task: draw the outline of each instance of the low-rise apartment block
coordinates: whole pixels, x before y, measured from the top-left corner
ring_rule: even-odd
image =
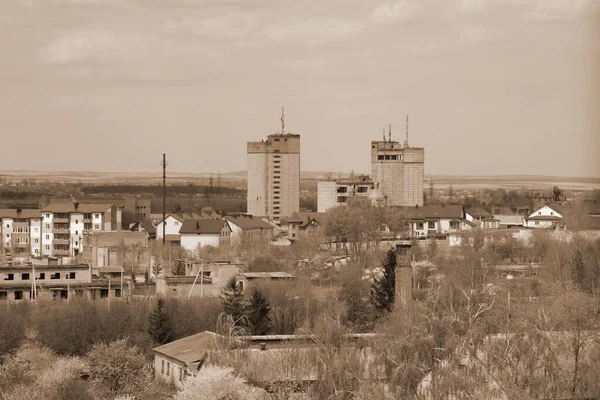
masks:
[[[39,255],[40,247],[40,209],[19,209],[0,209],[0,219],[1,225],[0,229],[1,241],[2,257],[5,263],[17,263],[26,261],[31,256],[35,256]]]
[[[110,204],[80,204],[76,203],[52,203],[41,210],[42,224],[42,245],[41,256],[48,256],[63,257],[76,256],[83,250],[83,231],[121,231],[121,211],[117,206]]]
[[[331,181],[326,181],[318,182],[318,189],[317,202],[318,212],[323,213],[334,207],[347,205],[349,199],[355,196],[363,197],[367,197],[371,190],[375,188],[374,182],[367,176],[362,175],[355,178],[342,179]]]
[[[74,297],[82,297],[94,300],[99,298],[122,297],[122,287],[117,280],[112,285],[106,280],[93,280],[91,266],[85,265],[37,265],[35,266],[22,266],[0,267],[0,301],[8,301],[67,299]]]

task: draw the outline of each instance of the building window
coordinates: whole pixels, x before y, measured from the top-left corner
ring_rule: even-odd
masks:
[[[46,226],[46,229],[50,229],[50,224],[46,224],[45,228]]]
[[[34,238],[34,243],[37,243],[35,244],[39,243],[39,238]]]
[[[15,291],[14,294],[14,299],[17,300],[22,300],[23,298],[23,291]]]
[[[50,278],[51,280],[55,280],[60,279],[60,273],[57,272],[52,274],[51,273]]]
[[[165,368],[165,361],[163,360],[161,360],[161,374],[164,374],[165,370],[164,372]]]
[[[338,196],[337,198],[337,202],[340,203],[346,203],[347,199],[347,197],[343,196]]]
[[[45,218],[51,218],[51,217],[50,213],[46,213],[45,216]]]
[[[7,300],[8,298],[8,292],[6,291],[0,291],[0,300]]]
[[[68,272],[70,273],[66,273],[65,276],[66,279],[75,279],[76,275],[75,276],[75,272]]]
[[[455,230],[459,229],[459,223],[456,221],[451,221],[450,224],[450,229],[454,229]]]
[[[176,221],[175,220],[174,225],[178,226],[176,225],[179,225],[179,223],[180,222]]]
[[[39,228],[36,227],[34,230],[35,233],[38,233],[39,232]]]
[[[554,212],[550,212],[550,215],[553,216],[554,214]]]
[[[384,160],[384,155],[378,155],[378,160]]]
[[[535,221],[535,225],[539,225],[539,221]]]
[[[5,274],[5,276],[4,280],[6,281],[10,281],[14,280],[14,274],[12,273],[8,273],[10,274]]]
[[[429,221],[428,224],[428,229],[435,229],[435,222],[431,221]]]
[[[100,215],[99,214],[95,214],[94,218],[95,216],[95,219],[99,219],[100,217]]]
[[[99,230],[100,228],[101,227],[97,224],[95,224],[94,227],[94,229]]]
[[[45,279],[45,273],[40,273],[39,276],[38,280],[39,279],[45,280],[43,279]]]
[[[117,288],[116,290],[115,288],[114,296],[117,297],[121,297],[121,289]]]
[[[424,223],[417,223],[417,228],[418,230],[422,230],[424,227]]]
[[[50,235],[48,234],[45,235],[46,240],[49,240],[50,239]]]
[[[76,218],[75,223],[76,224],[78,224],[78,220]]]
[[[21,276],[21,280],[29,280],[30,278],[30,274],[28,273],[22,273]]]
[[[46,250],[50,250],[50,246],[48,245],[46,245],[45,248]]]
[[[168,361],[167,364],[166,375],[169,376],[170,374],[170,364]]]

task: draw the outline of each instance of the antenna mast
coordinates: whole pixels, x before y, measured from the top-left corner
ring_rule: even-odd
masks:
[[[383,140],[385,143],[385,138],[386,140],[385,135],[385,128],[383,128],[382,131]]]
[[[406,136],[405,140],[404,147],[407,148],[409,147],[408,142],[408,137],[409,119],[407,114],[406,119]]]
[[[388,130],[389,140],[387,141],[391,142],[391,132],[392,132],[391,128],[391,124],[389,124],[388,126]]]
[[[283,136],[284,132],[285,122],[284,123],[285,116],[284,111],[284,107],[282,106],[281,123],[281,133]]]
[[[166,155],[167,154],[163,153],[163,160],[161,164],[163,168],[163,219],[162,223],[163,227],[163,245],[167,244],[166,243],[166,233],[165,235],[166,227],[166,170],[167,164],[166,159]]]

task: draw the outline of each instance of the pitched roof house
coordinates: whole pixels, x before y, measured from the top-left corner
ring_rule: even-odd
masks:
[[[282,225],[287,225],[288,229],[288,235],[289,239],[295,239],[299,236],[301,232],[308,232],[325,226],[327,218],[327,214],[323,212],[295,212],[288,218],[282,221]]]
[[[414,237],[425,237],[430,235],[441,234],[460,231],[469,230],[477,226],[477,224],[466,219],[466,215],[462,205],[455,205],[437,204],[435,205],[428,205],[421,207],[408,207],[403,209],[406,211],[408,223],[410,228],[410,235]]]
[[[524,218],[525,223],[525,227],[532,228],[550,228],[563,221],[563,217],[567,211],[565,207],[558,203],[547,203],[547,204],[539,208],[528,216]]]
[[[228,216],[230,215],[224,217],[232,230],[232,236],[238,237],[242,235],[247,236],[266,236],[270,238],[273,236],[274,228],[271,224],[257,217],[245,215]]]
[[[189,219],[184,221],[179,231],[181,242],[181,246],[187,250],[192,251],[196,250],[198,246],[203,247],[208,245],[216,247],[229,244],[232,230],[227,221],[220,219]]]

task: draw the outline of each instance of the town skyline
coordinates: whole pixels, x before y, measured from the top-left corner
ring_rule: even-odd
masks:
[[[238,171],[246,169],[245,145],[279,130],[281,105],[286,109],[286,128],[302,136],[301,169],[317,171],[369,171],[369,142],[380,139],[382,130],[392,123],[393,138],[403,142],[405,115],[410,117],[410,145],[427,149],[425,175],[534,175],[600,177],[600,165],[594,150],[600,147],[599,99],[597,70],[600,65],[600,45],[597,40],[599,8],[595,1],[475,1],[401,0],[393,2],[368,1],[350,5],[339,2],[294,4],[265,1],[216,3],[197,0],[173,0],[167,6],[159,2],[66,0],[51,2],[24,0],[1,4],[0,34],[4,55],[0,86],[13,95],[0,99],[0,115],[4,148],[19,148],[23,140],[40,145],[28,147],[26,169],[53,171],[75,170],[149,172],[158,171],[161,153],[168,153],[171,171]],[[11,170],[23,165],[21,151],[4,153],[0,169]]]

